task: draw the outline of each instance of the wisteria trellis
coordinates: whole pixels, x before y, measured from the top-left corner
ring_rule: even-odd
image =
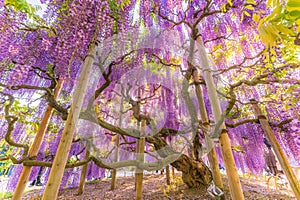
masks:
[[[48,5],[44,19],[30,24],[26,14],[15,11],[1,1],[0,27],[1,31],[0,67],[1,73],[0,85],[1,89],[1,115],[6,115],[4,101],[8,99],[8,95],[14,95],[15,101],[20,101],[25,110],[30,112],[30,117],[25,119],[20,113],[25,111],[15,105],[8,113],[19,117],[13,127],[11,138],[18,143],[22,143],[33,138],[34,123],[38,123],[49,101],[57,111],[51,120],[52,125],[48,130],[38,158],[44,161],[50,161],[56,150],[65,116],[71,103],[72,92],[76,83],[76,78],[87,52],[90,41],[97,26],[101,27],[97,33],[98,37],[97,45],[112,46],[112,51],[107,50],[107,54],[112,53],[104,65],[107,77],[100,79],[98,85],[109,84],[101,93],[96,104],[100,116],[108,122],[115,123],[113,106],[118,100],[117,94],[110,90],[117,87],[118,79],[132,69],[149,64],[149,69],[155,71],[168,70],[182,77],[188,67],[189,39],[193,34],[203,39],[205,47],[211,56],[214,78],[218,88],[224,112],[227,112],[226,122],[233,145],[242,147],[243,151],[233,153],[238,169],[260,174],[265,167],[263,153],[253,157],[253,151],[264,152],[263,132],[250,109],[249,99],[254,98],[261,102],[278,138],[288,157],[293,158],[300,164],[299,152],[300,148],[299,101],[299,69],[296,49],[294,59],[286,59],[279,48],[268,48],[260,41],[254,15],[258,15],[262,18],[271,13],[272,9],[266,7],[266,1],[228,0],[202,1],[114,1],[45,1]],[[155,30],[156,27],[176,31],[181,47],[177,47],[183,56],[157,48],[145,47],[132,52],[126,50],[137,44],[138,36],[131,30],[140,29]],[[156,99],[145,104],[143,113],[157,104],[168,109],[164,119],[170,128],[177,129],[176,123],[184,123],[189,120],[187,117],[188,109],[178,105],[178,97],[174,91],[158,89],[155,95]],[[61,187],[77,186],[79,180],[77,168],[66,170]],[[83,159],[85,152],[85,142],[79,141],[72,145],[69,157],[71,161],[76,158]],[[56,105],[50,98],[57,78],[65,79],[63,91]],[[90,162],[87,179],[104,176],[104,171]],[[17,165],[10,180],[8,191],[13,191],[22,165]],[[114,137],[104,129],[100,134],[107,139],[98,141],[103,148]],[[5,138],[9,127],[6,119],[0,117],[1,129],[1,138]],[[209,117],[213,121],[208,95],[204,95]],[[19,159],[23,151],[13,147],[12,154]],[[178,140],[178,134],[165,138],[170,144]],[[134,151],[135,143],[123,147],[127,150]],[[129,159],[130,155],[120,153],[120,160]],[[127,142],[135,142],[133,138],[126,136]],[[196,107],[198,106],[195,97],[191,97]],[[222,163],[222,157],[217,145],[220,162]],[[154,93],[155,85],[152,86],[149,94]],[[31,178],[35,177],[37,170],[33,170]],[[24,102],[30,102],[28,110]],[[115,61],[114,53],[119,53]],[[147,148],[152,149],[151,145],[147,143]],[[250,123],[242,124],[246,119]],[[132,31],[131,35],[123,34]],[[203,84],[204,94],[206,89]],[[35,98],[40,98],[34,103]],[[198,64],[197,57],[195,63]]]

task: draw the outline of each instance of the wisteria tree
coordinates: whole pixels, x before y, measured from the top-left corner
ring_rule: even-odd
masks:
[[[299,184],[288,163],[288,159],[300,163],[299,71],[299,4],[296,0],[280,1],[233,0],[165,1],[148,0],[142,1],[96,1],[90,0],[60,1],[56,0],[40,1],[48,6],[42,18],[34,13],[36,9],[25,1],[0,1],[1,44],[0,57],[1,79],[0,83],[1,111],[0,115],[1,133],[1,145],[7,145],[6,160],[16,164],[7,189],[14,192],[13,199],[20,199],[28,181],[35,179],[40,168],[48,168],[43,199],[56,199],[60,188],[80,185],[78,193],[82,194],[85,181],[104,176],[105,169],[116,169],[132,166],[136,167],[136,197],[141,200],[143,170],[151,171],[160,169],[170,164],[182,173],[182,180],[190,187],[208,186],[213,183],[223,190],[219,165],[225,166],[232,199],[243,199],[244,197],[237,170],[261,175],[266,165],[264,155],[267,150],[265,139],[269,141],[277,156],[296,197],[300,198]]]

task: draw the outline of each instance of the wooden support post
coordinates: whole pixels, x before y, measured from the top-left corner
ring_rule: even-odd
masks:
[[[139,145],[140,139],[136,139],[136,155],[140,154],[139,153]],[[137,180],[138,174],[137,176],[138,173],[136,169],[135,174],[135,192],[136,190],[137,185],[136,187],[137,184]],[[137,126],[140,127],[139,125]],[[139,122],[137,123],[139,124]]]
[[[144,120],[142,120],[141,125],[141,137],[139,140],[138,149],[137,160],[140,162],[144,162],[144,155],[145,141],[145,137],[146,121]],[[138,168],[136,170],[136,200],[142,200],[143,176],[143,170]]]
[[[175,169],[172,165],[172,176],[174,180],[175,177]]]
[[[193,80],[195,84],[195,89],[199,107],[201,119],[203,124],[204,128],[208,130],[210,129],[209,121],[205,105],[202,92],[202,89],[198,82],[199,82],[199,79],[197,69],[194,69],[193,72]],[[209,144],[213,146],[211,150],[208,154],[209,163],[211,168],[214,182],[216,186],[223,190],[223,186],[221,172],[220,174],[219,164],[217,156],[215,147],[213,141],[212,144]],[[224,194],[221,198],[221,199],[225,199],[225,198]],[[207,132],[204,131],[205,135],[206,136],[207,136]]]
[[[300,200],[300,186],[296,176],[295,175],[288,161],[285,156],[283,151],[275,136],[275,135],[272,130],[267,119],[260,109],[256,100],[254,99],[249,100],[252,104],[255,113],[265,133],[268,140],[273,148],[274,151],[284,172],[287,178],[296,198]]]
[[[73,98],[73,102],[69,112],[68,116],[60,141],[52,166],[50,173],[49,178],[46,185],[42,199],[45,200],[52,200],[57,199],[58,195],[59,188],[63,175],[64,171],[68,158],[68,156],[77,124],[87,87],[89,78],[91,73],[94,60],[95,52],[96,48],[94,42],[91,42],[86,58],[84,62],[78,83]]]
[[[119,158],[119,148],[120,140],[120,136],[121,135],[117,134],[115,143],[116,147],[116,151],[114,157],[114,161],[117,162],[118,162]],[[116,186],[116,181],[117,169],[113,169],[112,172],[111,189],[112,190],[114,190]],[[120,112],[118,123],[118,125],[120,128],[122,124],[122,120],[123,104],[123,100],[121,97]]]
[[[41,122],[34,140],[28,154],[29,157],[33,157],[37,156],[39,150],[43,140],[45,133],[50,121],[53,112],[53,108],[49,105],[48,105]],[[19,200],[21,199],[27,183],[31,172],[32,166],[23,166],[23,168],[20,176],[15,190],[13,195],[12,200]],[[64,81],[60,79],[57,83],[56,87],[54,91],[54,97],[56,101],[58,97],[62,88],[63,84]]]
[[[116,162],[118,161],[119,147],[120,140],[120,136],[121,135],[117,134],[116,139],[115,146],[116,144],[116,150],[114,158],[115,163]],[[112,172],[111,188],[111,190],[114,190],[116,186],[117,170],[118,169],[113,169]]]
[[[167,185],[170,185],[171,184],[170,179],[170,168],[168,164],[166,167],[166,181]]]
[[[224,121],[220,127],[222,132],[219,138],[220,145],[225,166],[230,190],[230,193],[233,200],[244,200],[244,196],[237,169],[235,163],[231,147],[231,145],[227,130]],[[220,120],[222,115],[221,108],[217,92],[213,78],[211,72],[211,68],[210,68],[208,56],[204,47],[201,36],[197,38],[196,44],[198,48],[198,52],[200,57],[202,70],[204,77],[212,110],[214,118],[216,123]]]
[[[138,91],[138,95],[137,99],[138,97],[137,106],[138,110],[138,114],[140,114],[140,108],[141,94],[141,90],[139,86]],[[140,154],[139,153],[139,145],[140,139],[136,139],[136,155]],[[135,190],[136,192],[137,184],[137,179],[139,175],[137,175],[138,171],[136,167],[135,176]],[[141,130],[141,123],[137,118],[137,123],[136,121],[138,129]],[[136,158],[138,161],[138,156]]]
[[[84,190],[85,183],[86,177],[88,166],[89,163],[86,163],[86,164],[82,166],[81,177],[80,176],[80,181],[78,189],[78,191],[77,195],[82,195]],[[87,159],[90,155],[90,152],[87,148],[86,151],[85,159],[86,157]]]

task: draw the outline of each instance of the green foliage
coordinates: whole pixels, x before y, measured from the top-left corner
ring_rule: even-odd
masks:
[[[300,1],[296,0],[289,0],[286,5],[286,7],[287,11],[291,12],[295,11],[299,11],[300,9]]]
[[[49,73],[53,78],[54,76],[54,66],[52,64],[48,63],[46,67],[47,67]]]
[[[110,10],[112,11],[115,19],[117,19],[114,24],[113,26],[114,32],[115,33],[117,34],[118,32],[118,28],[117,30],[118,24],[117,20],[121,19],[122,22],[122,16],[120,16],[121,11],[124,10],[125,7],[130,4],[130,0],[123,0],[121,4],[120,4],[113,0],[112,0],[110,1],[109,2]]]
[[[267,47],[271,47],[275,45],[279,41],[289,41],[294,40],[297,33],[300,32],[300,1],[296,0],[290,0],[284,5],[278,0],[268,0],[268,6],[273,8],[273,12],[269,15],[261,19],[258,15],[253,15],[253,19],[258,23],[258,29],[260,33],[260,37],[261,39]]]
[[[4,140],[0,142],[0,158],[4,158],[3,159],[7,157],[7,155],[11,154],[12,148],[13,147],[9,146]],[[5,175],[7,172],[9,168],[9,167],[12,163],[10,159],[6,160],[5,160],[1,162],[0,163],[0,171],[1,175]],[[0,196],[1,198],[1,194]]]
[[[121,4],[120,4],[113,0],[112,0],[110,2],[109,1],[110,9],[116,12],[117,11],[124,10],[125,7],[130,4],[130,0],[123,0]],[[117,12],[116,14],[118,14]]]
[[[3,198],[11,198],[13,194],[12,192],[0,192],[0,197]]]
[[[242,146],[238,145],[233,145],[231,146],[233,151],[239,152],[243,152],[243,150]]]
[[[33,6],[30,4],[25,0],[5,0],[4,3],[6,6],[10,6],[10,7],[14,8],[15,11],[19,11],[25,13],[30,17],[28,18],[40,18],[34,13],[42,8],[39,6]]]
[[[73,156],[67,160],[68,165],[69,164],[73,164],[76,163],[77,160],[76,157]]]
[[[20,123],[24,125],[24,128],[26,135],[23,140],[24,140],[23,143],[28,144],[32,141],[31,140],[30,138],[37,133],[40,123],[40,119],[36,118],[34,118],[34,112],[36,111],[36,107],[32,105],[30,105],[24,104],[24,102],[17,100],[15,100],[11,108],[10,113],[15,116],[18,117],[18,123]],[[17,152],[12,152],[15,153]]]

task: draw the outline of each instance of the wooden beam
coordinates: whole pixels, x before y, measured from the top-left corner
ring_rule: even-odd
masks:
[[[94,42],[92,42],[89,48],[86,59],[85,59],[79,79],[74,93],[72,105],[69,112],[60,141],[53,163],[47,183],[44,192],[42,199],[45,200],[52,200],[57,199],[58,195],[59,188],[67,161],[73,138],[83,102],[89,80],[94,60],[95,52],[96,48]]]
[[[280,145],[277,140],[275,135],[266,117],[262,112],[258,105],[258,102],[254,99],[249,100],[252,104],[252,106],[257,117],[265,133],[267,138],[271,145],[275,153],[276,157],[277,157],[282,168],[294,193],[295,197],[300,200],[300,188],[299,183],[288,161],[285,156],[283,151]]]
[[[53,112],[53,108],[49,105],[48,105],[45,112],[41,122],[34,140],[29,151],[28,156],[31,157],[36,157],[39,151],[41,145],[44,138],[45,133],[50,121]],[[32,166],[23,166],[23,168],[20,177],[19,177],[17,185],[13,195],[12,200],[19,200],[21,199],[27,183],[32,169]],[[62,88],[64,80],[60,79],[57,83],[57,84],[54,91],[54,99],[57,100]]]
[[[88,166],[89,162],[87,163],[86,164],[82,166],[81,177],[80,176],[80,181],[78,189],[78,191],[77,195],[82,195],[84,190],[86,177]],[[90,151],[87,149],[86,148],[86,153],[85,158],[88,159],[90,155]]]
[[[221,172],[220,174],[219,164],[217,156],[215,147],[213,141],[212,142],[212,148],[210,152],[209,150],[208,157],[208,158],[211,170],[212,170],[213,179],[216,186],[223,190],[223,186]],[[200,114],[203,125],[205,129],[210,130],[209,120],[208,117],[204,101],[202,89],[200,85],[199,84],[195,84],[195,90],[198,102]],[[193,72],[193,78],[194,82],[199,82],[199,79],[197,69],[194,69]],[[204,131],[205,137],[209,137],[207,135],[208,133]],[[222,195],[221,200],[225,199],[225,197],[226,196]]]
[[[139,140],[137,148],[138,148],[137,158],[138,162],[144,162],[144,158],[145,140],[145,136],[144,138],[146,126],[146,121],[144,120],[142,120],[141,125],[141,137]],[[137,167],[136,174],[136,200],[142,200],[143,181],[143,170]]]
[[[231,147],[231,143],[226,128],[224,121],[219,128],[223,131],[222,132],[219,138],[220,145],[225,166],[230,190],[230,193],[233,200],[244,200],[243,192],[238,173],[234,159]],[[203,42],[201,37],[198,37],[196,43],[201,62],[202,72],[204,76],[205,81],[211,106],[214,118],[217,124],[221,118],[222,113],[218,95],[217,92],[213,77],[211,73],[210,60],[209,62],[208,56],[204,47]]]
[[[121,135],[117,134],[115,143],[116,151],[114,157],[114,162],[118,162],[119,158],[119,150],[120,140],[120,136]],[[113,169],[112,172],[111,189],[112,190],[114,190],[116,186],[116,179],[117,173],[117,169]],[[118,122],[118,126],[121,127],[122,123],[123,104],[123,98],[121,98],[120,105],[120,113]]]

